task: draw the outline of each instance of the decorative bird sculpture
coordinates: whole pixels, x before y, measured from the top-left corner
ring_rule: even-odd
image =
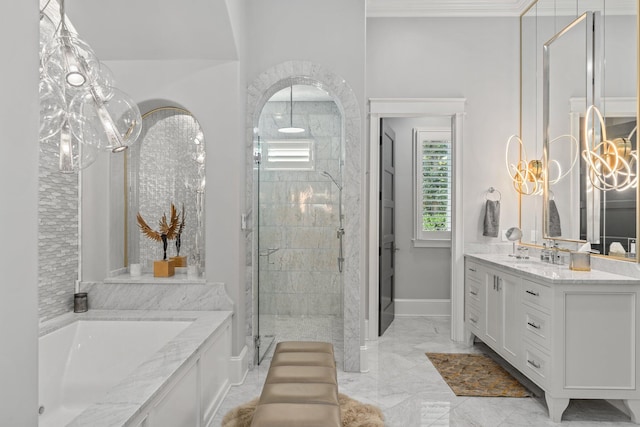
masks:
[[[169,222],[165,213],[159,222],[159,230],[157,231],[152,229],[143,218],[139,212],[137,215],[137,219],[139,227],[144,235],[154,241],[163,242],[163,260],[167,259],[166,253],[167,251],[168,240],[172,240],[176,237],[177,233],[180,228],[180,216],[172,202],[170,213],[170,218]]]

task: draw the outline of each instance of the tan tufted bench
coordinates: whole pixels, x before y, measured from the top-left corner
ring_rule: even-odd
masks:
[[[341,427],[336,367],[332,344],[323,342],[297,341],[286,341],[277,344],[267,377],[250,427]]]

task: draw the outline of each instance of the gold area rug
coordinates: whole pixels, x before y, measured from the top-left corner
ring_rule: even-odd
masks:
[[[457,396],[507,397],[528,397],[532,394],[503,368],[487,356],[480,354],[434,353],[425,353],[446,382]]]
[[[384,418],[380,409],[372,405],[362,403],[343,394],[339,393],[339,401],[341,413],[342,427],[384,427]],[[221,427],[249,427],[252,421],[254,412],[258,402],[258,397],[233,409],[226,414],[222,420]]]

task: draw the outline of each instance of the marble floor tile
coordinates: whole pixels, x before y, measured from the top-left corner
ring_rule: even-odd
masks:
[[[604,400],[572,400],[564,414],[561,425],[549,419],[542,392],[522,377],[517,377],[533,391],[534,397],[518,398],[458,397],[453,393],[426,356],[424,352],[481,352],[497,358],[487,347],[480,342],[471,347],[450,340],[449,318],[413,317],[401,317],[395,319],[384,335],[377,340],[367,343],[369,372],[363,373],[343,372],[339,363],[338,378],[340,391],[359,401],[376,405],[383,410],[386,427],[520,427],[569,426],[574,427],[632,426],[629,417]],[[224,415],[230,409],[259,395],[268,369],[271,354],[267,354],[263,363],[250,371],[242,385],[232,387],[219,409],[213,424],[219,426]],[[281,324],[289,326],[287,336],[294,328],[289,319],[278,319]],[[329,325],[325,318],[317,324],[326,329]],[[339,345],[335,335],[332,340]]]

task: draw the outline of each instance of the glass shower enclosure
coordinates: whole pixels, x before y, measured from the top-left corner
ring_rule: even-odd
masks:
[[[257,243],[254,247],[257,264],[257,332],[254,336],[257,363],[261,362],[277,342],[285,340],[320,340],[334,343],[342,338],[342,238],[344,234],[342,212],[342,172],[344,153],[344,126],[341,112],[331,97],[316,85],[298,84],[292,79],[291,84],[273,95],[265,104],[261,113],[254,143],[254,193],[258,227],[255,232]]]

